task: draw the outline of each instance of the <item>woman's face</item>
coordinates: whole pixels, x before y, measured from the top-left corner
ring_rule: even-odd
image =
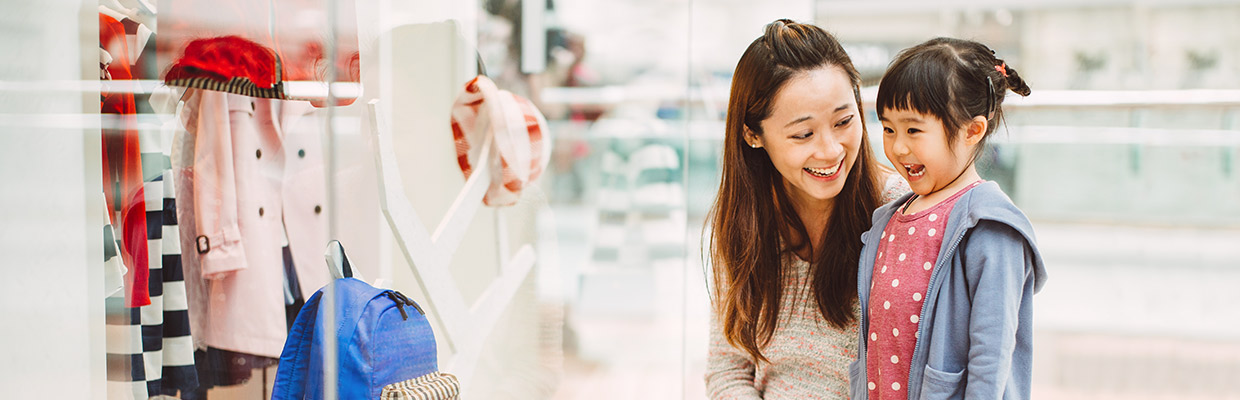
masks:
[[[843,187],[846,179],[857,158],[863,131],[863,123],[849,78],[841,68],[833,65],[799,73],[788,80],[773,100],[770,116],[761,122],[762,135],[746,132],[747,143],[764,148],[773,164],[782,176],[785,186],[794,203],[804,206],[830,206]]]

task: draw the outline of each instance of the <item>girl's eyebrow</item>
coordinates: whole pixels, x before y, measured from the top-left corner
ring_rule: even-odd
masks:
[[[908,123],[921,123],[925,122],[921,119],[916,117],[905,117],[899,119],[899,122]],[[890,122],[889,118],[883,117],[879,117],[880,121]]]

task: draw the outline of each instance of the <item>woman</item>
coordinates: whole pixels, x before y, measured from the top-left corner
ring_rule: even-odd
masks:
[[[837,39],[816,26],[780,19],[766,26],[764,35],[752,42],[739,61],[733,77],[726,124],[721,186],[710,216],[714,311],[706,387],[711,398],[848,398],[848,364],[857,358],[857,265],[861,244],[858,236],[870,227],[871,211],[908,190],[902,179],[878,164],[867,139],[859,93],[860,77]]]

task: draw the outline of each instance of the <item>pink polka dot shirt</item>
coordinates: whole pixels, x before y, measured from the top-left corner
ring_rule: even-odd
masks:
[[[910,372],[908,360],[912,357],[917,337],[918,325],[924,299],[934,265],[939,253],[948,216],[957,199],[982,181],[978,181],[928,209],[912,214],[895,213],[883,233],[874,267],[868,313],[870,319],[866,359],[868,399],[908,399],[906,385]]]

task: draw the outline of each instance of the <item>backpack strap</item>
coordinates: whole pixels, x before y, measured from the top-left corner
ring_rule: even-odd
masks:
[[[314,334],[322,291],[318,291],[306,302],[300,311],[289,334],[281,355],[271,397],[272,400],[300,400],[304,398],[310,364],[311,345],[314,340]]]

